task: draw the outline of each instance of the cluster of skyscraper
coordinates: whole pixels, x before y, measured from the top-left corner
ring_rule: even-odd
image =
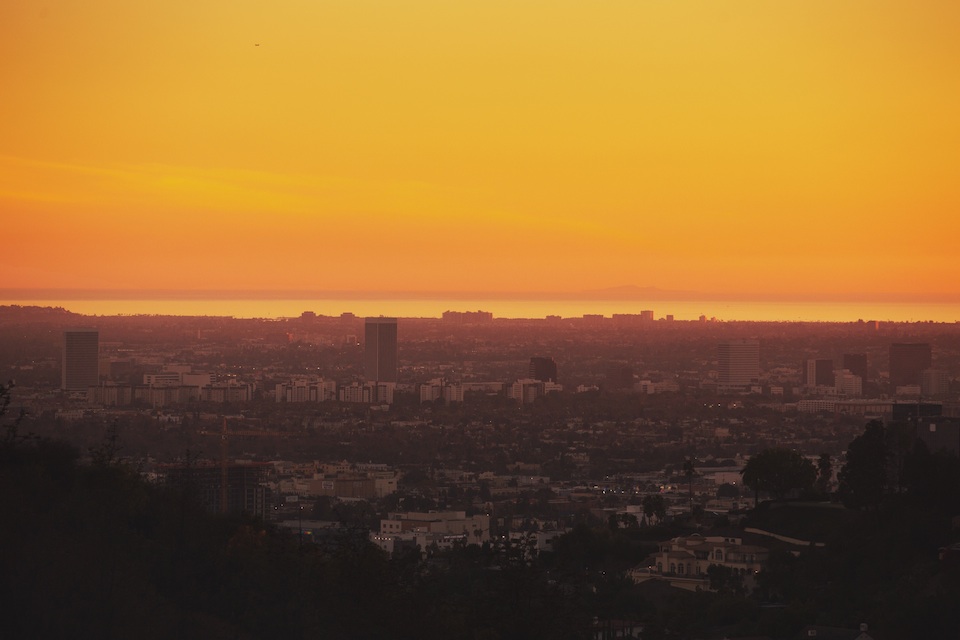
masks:
[[[61,385],[62,389],[68,391],[86,392],[88,388],[99,384],[99,331],[95,329],[72,329],[64,332]],[[365,330],[364,373],[367,381],[379,383],[396,383],[398,379],[399,363],[397,318],[366,318]]]
[[[932,369],[932,347],[926,343],[893,343],[889,349],[889,386],[891,393],[898,395],[912,395],[935,396],[947,393],[949,386],[949,378],[945,372]],[[841,367],[837,368],[833,359],[825,358],[808,359],[802,362],[801,385],[809,389],[832,389],[849,396],[859,396],[862,392],[864,383],[868,380],[867,355],[862,353],[843,353]],[[743,389],[759,384],[760,369],[759,342],[755,340],[733,340],[720,343],[717,350],[718,366],[718,384],[720,388]]]
[[[364,384],[356,383],[347,389],[347,395],[354,391],[360,399],[340,398],[355,401],[390,402],[399,377],[398,318],[371,317],[365,319]],[[935,395],[949,383],[946,375],[931,368],[932,356],[930,345],[925,343],[894,343],[889,348],[889,384],[893,392],[916,387],[915,395]],[[82,393],[99,384],[99,332],[95,329],[73,329],[64,332],[62,368],[62,390]],[[722,342],[717,346],[718,374],[718,387],[732,389],[748,389],[760,383],[760,346],[758,340],[741,339]],[[835,387],[846,395],[859,395],[863,384],[867,379],[867,354],[843,354],[842,366],[837,370],[832,359],[808,359],[803,362],[801,384],[809,388]],[[552,390],[557,389],[557,365],[551,357],[532,357],[529,366],[529,378],[521,382],[548,384]]]

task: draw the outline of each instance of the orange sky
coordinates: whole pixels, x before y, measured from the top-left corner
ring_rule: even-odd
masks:
[[[889,297],[904,292],[946,300],[960,300],[960,1],[708,0],[483,0],[258,0],[7,0],[0,5],[0,205],[5,243],[0,258],[7,288],[451,291],[573,291],[631,284],[714,293]]]

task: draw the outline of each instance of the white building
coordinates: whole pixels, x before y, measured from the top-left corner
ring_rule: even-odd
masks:
[[[805,413],[834,412],[838,403],[837,399],[821,398],[813,398],[809,399],[803,399],[797,402],[797,408],[798,412]]]
[[[746,586],[752,585],[756,576],[766,565],[769,558],[769,550],[763,547],[743,544],[742,538],[694,534],[686,537],[679,537],[660,543],[658,552],[650,557],[647,566],[635,568],[629,572],[630,577],[637,583],[652,579],[665,579],[674,586],[691,590],[709,589],[708,569],[712,564],[731,569],[735,575],[743,578]]]
[[[321,402],[337,399],[337,386],[335,381],[329,381],[322,378],[297,378],[285,383],[277,384],[275,388],[275,401],[280,402],[294,403]]]
[[[371,540],[387,552],[392,552],[398,541],[414,542],[425,553],[430,546],[435,545],[439,548],[447,548],[457,543],[468,544],[480,544],[490,540],[490,515],[476,515],[468,518],[465,511],[447,511],[443,512],[402,512],[390,513],[387,519],[381,520],[380,532],[371,536]]]
[[[464,389],[462,384],[448,384],[442,378],[437,378],[424,383],[419,386],[420,398],[421,403],[432,403],[442,399],[447,404],[454,402],[463,402],[464,394]]]
[[[862,378],[854,374],[847,369],[842,369],[834,371],[835,385],[835,389],[837,393],[848,397],[858,397],[862,395]]]
[[[380,535],[387,535],[395,534],[406,531],[426,531],[436,533],[460,535],[464,533],[469,534],[472,542],[479,543],[490,540],[490,516],[485,514],[468,517],[464,511],[432,511],[430,512],[395,512],[388,514],[388,518],[381,521]]]
[[[531,404],[537,399],[549,393],[553,393],[562,391],[562,385],[556,383],[530,379],[521,379],[512,384],[508,390],[508,397],[516,400],[521,404]]]
[[[340,402],[375,404],[392,404],[396,387],[396,383],[378,382],[367,382],[362,384],[357,381],[348,386],[341,387],[338,393]]]

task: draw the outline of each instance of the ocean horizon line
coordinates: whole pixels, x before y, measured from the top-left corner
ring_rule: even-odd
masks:
[[[306,312],[324,316],[351,314],[361,317],[380,316],[404,318],[441,318],[444,312],[482,311],[491,313],[494,318],[517,319],[543,319],[549,317],[572,319],[590,316],[638,315],[643,311],[651,311],[655,320],[671,318],[678,321],[715,320],[726,322],[829,322],[833,323],[874,322],[923,322],[960,323],[960,303],[862,302],[748,301],[714,300],[509,299],[473,298],[454,299],[316,298],[275,298],[217,299],[207,298],[129,299],[125,298],[103,299],[8,299],[0,295],[0,305],[58,308],[85,316],[173,316],[287,319],[299,317]]]

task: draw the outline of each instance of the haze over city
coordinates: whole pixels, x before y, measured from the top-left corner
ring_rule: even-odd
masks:
[[[0,370],[12,379],[0,386],[0,543],[0,590],[11,603],[12,636],[250,638],[303,637],[653,639],[761,638],[863,640],[956,636],[960,623],[955,605],[960,581],[960,324],[953,322],[749,322],[677,319],[645,308],[639,312],[512,320],[486,311],[446,310],[440,318],[328,315],[308,310],[283,319],[164,315],[83,315],[56,307],[2,305],[0,309]]]

